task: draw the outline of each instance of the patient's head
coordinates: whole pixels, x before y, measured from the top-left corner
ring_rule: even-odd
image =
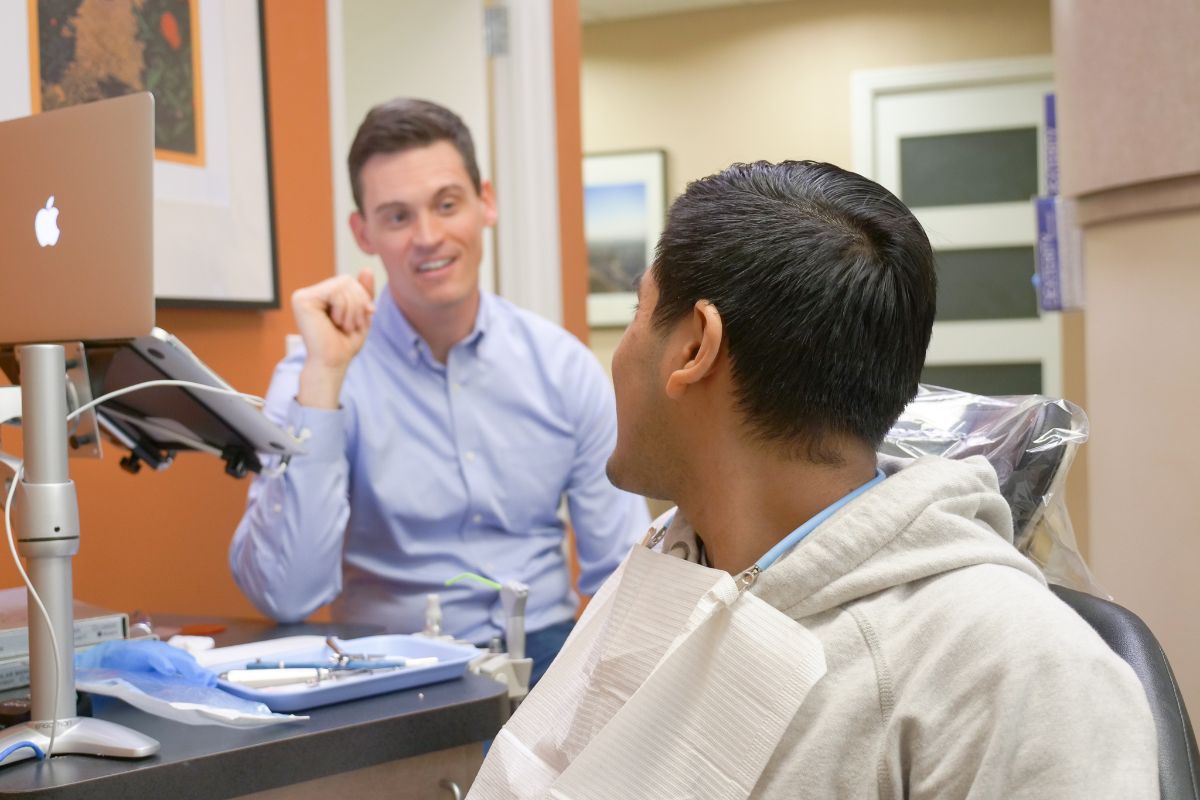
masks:
[[[445,107],[425,100],[400,97],[373,107],[365,117],[357,132],[348,156],[348,165],[353,194],[358,210],[363,211],[363,193],[361,174],[364,166],[373,155],[395,153],[431,145],[443,141],[451,143],[462,158],[464,166],[477,194],[481,192],[481,178],[471,133],[460,117]]]
[[[894,195],[870,180],[828,164],[809,162],[736,164],[715,175],[691,183],[671,207],[652,268],[643,279],[641,306],[613,359],[618,395],[619,436],[610,471],[619,480],[622,466],[651,439],[669,437],[675,405],[667,375],[689,377],[683,368],[704,356],[703,337],[719,336],[717,352],[707,354],[716,370],[696,376],[698,386],[724,368],[728,374],[730,403],[742,421],[746,436],[818,464],[838,460],[836,442],[850,439],[875,447],[916,392],[935,313],[936,278],[929,240],[913,215]]]

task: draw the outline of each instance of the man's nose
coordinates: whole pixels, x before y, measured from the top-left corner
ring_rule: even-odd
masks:
[[[441,243],[443,235],[443,226],[441,221],[435,214],[423,213],[418,217],[416,228],[416,243],[423,247],[433,247]]]

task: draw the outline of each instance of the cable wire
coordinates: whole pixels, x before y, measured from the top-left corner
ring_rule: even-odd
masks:
[[[162,386],[174,386],[191,388],[218,394],[240,397],[260,407],[266,403],[261,397],[227,388],[212,386],[184,380],[165,379],[149,381],[121,388],[108,393],[92,400],[69,412],[66,419],[70,421],[92,408],[119,396],[147,388]]]
[[[43,760],[46,756],[45,752],[34,742],[27,740],[12,744],[7,748],[0,752],[0,765],[13,753],[19,750],[27,747],[33,750],[38,760]]]
[[[52,754],[58,726],[57,690],[60,677],[61,649],[49,614],[25,569],[16,550],[12,527],[11,516],[12,505],[18,484],[23,475],[23,460],[16,468],[7,496],[4,512],[7,540],[14,563],[32,599],[42,616],[49,633],[54,656],[53,665],[54,706],[48,745],[45,751],[46,757]],[[12,753],[11,749],[0,758],[0,762]]]

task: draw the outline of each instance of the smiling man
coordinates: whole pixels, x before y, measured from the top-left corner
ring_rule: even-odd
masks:
[[[538,678],[570,632],[577,602],[567,572],[559,507],[564,496],[575,533],[583,593],[591,594],[614,568],[649,522],[643,499],[616,489],[605,478],[605,463],[616,439],[612,389],[592,354],[566,331],[479,288],[484,232],[497,218],[492,185],[480,177],[470,132],[453,112],[424,100],[400,99],[372,108],[359,129],[347,160],[356,204],[349,222],[360,249],[381,259],[389,284],[375,302],[371,272],[333,278],[295,292],[291,301],[304,346],[279,364],[269,391],[266,413],[306,440],[306,451],[277,476],[267,469],[251,486],[247,510],[230,547],[231,568],[240,587],[262,612],[281,621],[296,621],[331,601],[334,619],[379,624],[391,631],[412,632],[424,626],[427,593],[440,593],[444,631],[481,645],[504,633],[504,617],[496,591],[468,581],[447,589],[443,582],[465,571],[528,584],[526,649]]]

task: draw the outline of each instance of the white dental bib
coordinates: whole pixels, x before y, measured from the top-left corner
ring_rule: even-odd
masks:
[[[810,690],[827,670],[820,640],[795,621],[738,586],[728,573],[647,549],[662,540],[665,530],[652,529],[645,544],[635,548],[595,597],[553,665],[496,738],[468,796],[468,800],[608,800],[645,797],[660,800],[743,800],[749,797],[788,726]],[[672,526],[671,539],[678,540],[680,524]]]

